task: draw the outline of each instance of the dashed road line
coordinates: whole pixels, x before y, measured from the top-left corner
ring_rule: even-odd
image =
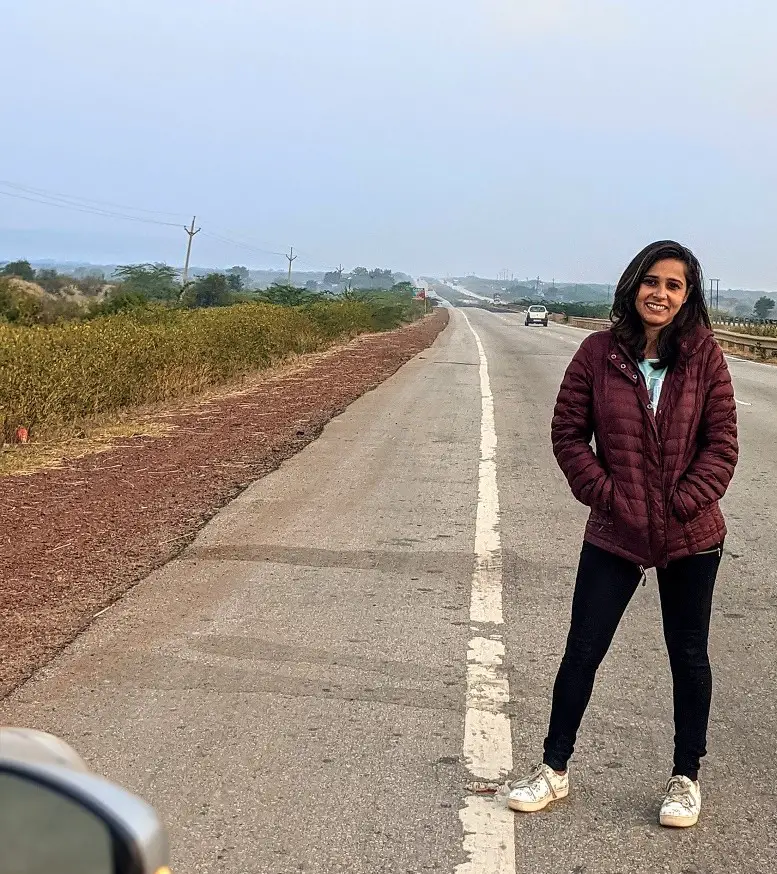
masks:
[[[460,311],[474,337],[478,349],[481,396],[481,446],[479,467],[475,546],[475,564],[472,581],[470,611],[471,628],[474,635],[470,641],[467,658],[467,685],[465,727],[463,748],[466,767],[473,777],[490,781],[503,780],[512,769],[512,743],[509,717],[505,711],[509,698],[509,683],[504,667],[505,645],[499,627],[503,625],[502,598],[502,555],[496,461],[497,438],[494,415],[494,406],[484,345],[466,314]],[[515,874],[514,814],[489,797],[469,795],[460,813],[464,834],[463,846],[469,860],[456,868],[458,874]]]

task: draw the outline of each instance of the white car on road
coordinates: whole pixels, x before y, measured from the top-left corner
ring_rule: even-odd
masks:
[[[525,325],[529,326],[533,324],[541,324],[544,326],[548,326],[548,311],[543,305],[530,305],[527,311]]]

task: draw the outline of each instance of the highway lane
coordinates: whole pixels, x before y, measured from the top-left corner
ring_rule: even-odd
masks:
[[[777,609],[777,572],[774,529],[777,474],[777,369],[749,362],[731,361],[737,397],[752,405],[739,407],[743,459],[724,506],[731,528],[716,598],[711,644],[716,680],[708,762],[702,775],[706,806],[699,827],[687,834],[668,833],[655,825],[657,799],[671,763],[672,736],[670,679],[661,633],[655,577],[638,592],[600,674],[574,763],[572,798],[549,816],[517,818],[518,871],[652,872],[659,871],[771,871],[777,863],[777,845],[773,829],[777,809],[772,754],[777,728]],[[586,332],[566,326],[525,328],[520,316],[479,311],[471,318],[483,338],[490,359],[496,404],[505,578],[506,648],[508,653],[515,764],[527,766],[540,755],[553,679],[564,641],[575,568],[586,511],[574,503],[552,456],[549,440],[550,412],[565,366]],[[744,784],[748,802],[736,802]]]
[[[742,463],[725,508],[732,525],[715,608],[712,647],[717,679],[702,823],[688,833],[665,832],[656,825],[657,803],[671,757],[671,698],[653,578],[637,595],[602,670],[574,764],[572,796],[554,811],[534,817],[494,817],[490,825],[508,851],[488,848],[487,822],[472,815],[471,713],[491,694],[482,709],[509,713],[514,770],[527,768],[540,754],[553,676],[563,647],[573,579],[586,511],[574,503],[549,449],[549,420],[561,376],[584,332],[563,325],[527,329],[518,315],[465,309],[481,349],[460,310],[437,343],[332,423],[320,439],[222,511],[184,555],[136,587],[48,668],[0,706],[1,720],[53,730],[73,743],[97,770],[137,791],[157,806],[171,829],[177,872],[454,872],[461,874],[672,872],[771,872],[777,855],[773,825],[777,811],[772,757],[777,733],[774,520],[777,369],[732,361],[742,425]],[[473,585],[498,587],[504,625],[473,619]],[[478,684],[486,639],[505,646],[492,682]],[[497,445],[491,465],[487,421],[490,392]],[[472,571],[484,543],[495,559]],[[487,528],[494,505],[500,509],[495,532]]]

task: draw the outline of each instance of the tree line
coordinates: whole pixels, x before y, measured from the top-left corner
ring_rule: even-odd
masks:
[[[250,288],[250,272],[246,267],[235,266],[224,272],[212,272],[181,285],[177,268],[163,263],[143,263],[118,266],[109,280],[101,273],[78,279],[51,269],[35,270],[28,261],[14,261],[0,268],[0,321],[29,325],[96,317],[149,308],[201,308],[222,307],[248,301],[263,302],[285,306],[301,306],[333,298],[334,294],[314,281],[302,288],[277,281],[265,289]],[[338,298],[364,299],[364,295],[379,290],[407,295],[413,292],[412,283],[395,283],[391,270],[369,270],[357,268],[336,292]],[[36,294],[12,282],[15,278],[40,286],[48,295]]]

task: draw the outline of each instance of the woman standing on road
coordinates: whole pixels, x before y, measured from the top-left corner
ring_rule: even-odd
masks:
[[[551,430],[554,452],[576,498],[591,509],[578,569],[566,648],[555,683],[549,729],[542,764],[513,786],[507,804],[516,811],[535,812],[569,793],[568,764],[594,684],[596,672],[609,647],[623,613],[649,566],[657,568],[664,633],[673,677],[675,737],[674,766],[659,813],[662,826],[689,827],[698,821],[702,802],[697,773],[704,755],[713,681],[707,650],[713,591],[727,528],[718,505],[733,476],[738,454],[735,399],[725,358],[713,335],[705,303],[701,267],[695,256],[679,243],[664,241],[649,245],[633,259],[617,285],[612,312],[613,328],[587,337],[567,369],[556,404]]]

